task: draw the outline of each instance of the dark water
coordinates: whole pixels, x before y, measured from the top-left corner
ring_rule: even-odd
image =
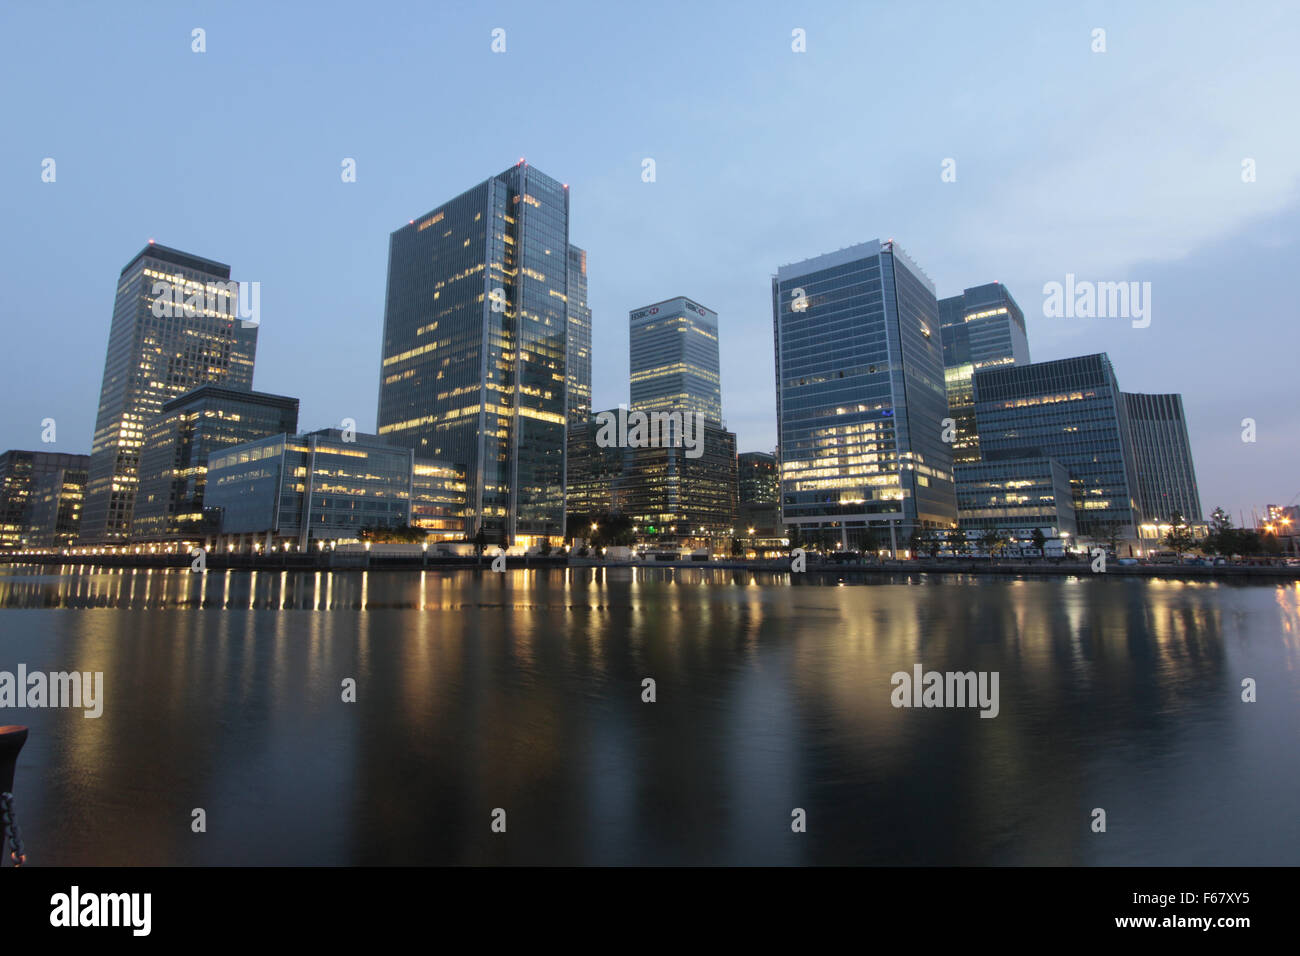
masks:
[[[114,571],[60,575],[11,568],[0,575],[0,670],[103,671],[104,715],[89,720],[78,710],[0,709],[0,721],[33,728],[17,770],[18,815],[32,863],[48,864],[672,864],[1300,864],[1300,587],[1112,579],[899,578],[854,585],[696,569],[295,574]],[[893,708],[890,675],[920,662],[926,670],[999,672],[1000,715],[983,720],[974,709]],[[1240,701],[1244,677],[1258,681],[1258,703]],[[207,833],[191,833],[191,810],[206,810]],[[1106,809],[1107,832],[1091,832],[1092,808]],[[791,832],[792,809],[806,810],[807,833]],[[507,833],[490,831],[493,809],[506,810]],[[357,680],[357,702],[341,701],[343,679]],[[644,677],[656,680],[657,702],[641,701]]]

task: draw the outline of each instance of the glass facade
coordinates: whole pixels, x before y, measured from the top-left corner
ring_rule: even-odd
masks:
[[[630,311],[629,318],[630,382],[631,408],[638,411],[675,411],[703,414],[706,421],[722,424],[718,314],[683,296]]]
[[[1045,457],[1057,459],[1069,472],[1079,534],[1100,540],[1115,532],[1122,539],[1135,540],[1140,522],[1135,465],[1127,412],[1108,355],[1098,354],[1027,365],[982,369],[974,373],[974,401],[981,450],[985,459]]]
[[[415,459],[413,466],[411,510],[411,524],[425,531],[435,540],[459,540],[464,534],[466,487],[463,469],[451,463],[424,459]]]
[[[737,455],[739,503],[743,505],[756,504],[776,504],[779,498],[779,472],[775,455],[759,452],[747,452]]]
[[[298,399],[206,384],[164,404],[160,413],[147,424],[139,462],[139,486],[134,509],[131,536],[134,541],[201,540],[219,531],[211,517],[205,522],[204,495],[209,457],[215,452],[256,439],[297,431]]]
[[[151,243],[125,266],[119,278],[100,395],[80,539],[88,543],[126,542],[130,534],[139,476],[138,465],[147,425],[167,401],[209,382],[243,390],[251,389],[258,328],[238,318],[238,285],[230,279],[230,266]]]
[[[737,523],[736,435],[706,420],[700,457],[690,458],[683,447],[640,447],[627,449],[623,488],[624,510],[642,530],[653,526],[659,541],[676,540],[699,536],[701,527],[706,535],[730,534]]]
[[[325,429],[303,435],[280,435],[241,445],[213,455],[209,462],[206,505],[217,510],[220,535],[262,538],[268,547],[291,544],[302,550],[318,541],[357,538],[363,529],[412,525],[412,501],[416,459],[412,450],[363,434],[347,435],[339,429]],[[433,469],[422,472],[420,483],[425,506],[449,505],[453,513],[459,506],[454,499],[459,472],[440,462],[424,462]],[[426,511],[424,518],[434,520],[448,516]],[[449,502],[435,501],[451,493]]]
[[[568,188],[521,162],[394,232],[391,236],[377,421],[381,437],[412,449],[418,457],[452,462],[464,468],[468,495],[464,534],[473,536],[481,526],[492,542],[531,544],[545,537],[558,544],[563,535],[569,292]]]
[[[778,534],[780,528],[779,487],[779,469],[775,455],[759,452],[748,452],[737,455],[738,491],[738,534],[748,534],[751,527],[759,536],[770,537]]]
[[[568,447],[567,508],[569,515],[581,515],[602,514],[622,511],[625,501],[625,474],[629,450],[616,446],[603,447],[597,444],[596,437],[598,430],[596,419],[593,415],[583,422],[570,426]],[[617,416],[618,408],[608,412]]]
[[[1024,314],[1007,289],[997,282],[964,290],[964,294],[938,300],[949,411],[955,422],[956,437],[953,443],[954,463],[974,462],[980,460],[978,434],[975,425],[972,376],[976,369],[1006,365],[1024,365],[1030,362]]]
[[[942,421],[948,414],[937,302],[931,282],[893,242],[872,241],[781,268],[772,282],[782,517],[785,524],[853,546],[863,538],[865,525],[897,522],[904,535],[911,529],[954,526],[957,518],[950,446],[942,440]]]
[[[37,480],[31,505],[30,519],[25,533],[25,544],[38,546],[66,546],[72,544],[78,535],[88,473],[85,467],[59,469],[47,474]]]
[[[591,412],[592,367],[591,362],[592,313],[587,303],[587,252],[581,248],[570,245],[568,255],[568,282],[567,303],[568,307],[567,394],[568,421],[571,426],[585,423]]]
[[[78,482],[78,473],[87,471],[89,460],[87,455],[17,450],[9,450],[0,455],[0,548],[17,548],[24,545],[55,542],[36,540],[46,535],[49,517],[41,514],[39,504],[52,487],[68,482],[69,499],[66,520],[79,521],[81,513],[81,496],[84,491],[84,477]]]
[[[957,495],[961,529],[969,531],[997,530],[1021,538],[1029,538],[1036,527],[1047,537],[1058,537],[1062,531],[1073,537],[1078,533],[1069,474],[1061,462],[1048,458],[1005,458],[955,466]]]
[[[1138,501],[1145,521],[1168,523],[1175,512],[1190,522],[1200,522],[1203,518],[1181,395],[1123,393],[1132,434],[1138,485]]]

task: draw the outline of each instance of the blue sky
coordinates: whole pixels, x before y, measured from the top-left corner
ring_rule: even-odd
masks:
[[[627,401],[627,311],[681,293],[720,312],[724,416],[746,451],[775,445],[770,276],[779,265],[873,238],[895,238],[933,279],[942,297],[994,279],[1006,284],[1026,311],[1033,359],[1109,351],[1125,390],[1184,393],[1204,506],[1247,510],[1300,494],[1296,266],[1300,258],[1300,132],[1294,99],[1300,84],[1300,10],[1295,3],[868,3],[442,4],[127,3],[7,4],[0,14],[0,75],[5,91],[0,152],[0,272],[3,276],[0,447],[40,448],[40,420],[56,419],[59,450],[89,452],[118,270],[150,239],[232,264],[235,277],[263,285],[255,388],[301,397],[304,429],[352,418],[373,429],[389,232],[521,158],[572,187],[571,240],[589,250],[596,407]],[[1152,324],[1140,330],[1126,320],[1044,318],[1043,286],[1070,273],[1087,280],[1152,282]],[[343,158],[357,160],[357,183],[340,181]],[[1242,418],[1257,420],[1257,442],[1241,442]],[[207,53],[191,52],[193,28],[206,30]],[[56,159],[57,181],[41,182],[43,158]],[[492,53],[492,29],[505,29],[506,53]],[[791,51],[793,29],[806,30],[806,53]],[[656,160],[656,182],[641,181],[645,157]],[[940,179],[946,158],[956,160],[956,182]],[[1105,29],[1105,53],[1093,52],[1093,29]],[[1244,158],[1255,160],[1256,181],[1242,182]]]

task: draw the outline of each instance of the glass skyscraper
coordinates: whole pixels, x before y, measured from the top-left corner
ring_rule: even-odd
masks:
[[[591,343],[592,333],[592,314],[587,302],[587,252],[570,244],[568,254],[568,286],[567,299],[568,313],[567,382],[568,394],[567,399],[569,426],[585,423],[591,413],[592,385]]]
[[[1019,366],[1004,366],[978,370],[974,376],[974,403],[983,460],[1054,458],[1068,470],[1079,533],[1100,542],[1113,534],[1122,541],[1138,538],[1140,519],[1135,461],[1128,414],[1109,358],[1103,353]]]
[[[138,483],[139,456],[147,423],[160,412],[164,403],[198,386],[211,383],[244,390],[251,389],[258,328],[255,322],[243,322],[238,315],[238,284],[230,280],[230,266],[151,242],[124,267],[119,277],[94,434],[80,540],[92,543],[123,543],[129,538]]]
[[[772,283],[776,368],[777,415],[783,522],[825,543],[861,547],[867,525],[890,526],[904,537],[915,529],[953,527],[957,518],[950,445],[942,440],[942,421],[948,414],[937,302],[933,284],[892,240],[867,242],[780,268]]]
[[[1138,498],[1145,522],[1168,523],[1175,512],[1189,522],[1201,522],[1203,517],[1181,394],[1143,394],[1125,392],[1124,396],[1133,439],[1138,486]],[[1145,536],[1154,537],[1158,532],[1153,525]]]
[[[622,487],[625,509],[640,526],[656,529],[645,533],[661,542],[715,537],[732,531],[737,519],[736,436],[722,427],[718,314],[683,295],[632,310],[629,314],[629,348],[631,412],[682,416],[694,426],[702,415],[703,429],[694,439],[700,442],[699,457],[691,457],[672,428],[662,447],[636,447],[628,450]]]
[[[701,413],[708,422],[721,423],[720,361],[717,313],[681,296],[630,311],[629,318],[630,388],[632,410]]]
[[[464,467],[468,495],[464,532],[472,537],[481,527],[490,541],[529,545],[545,537],[559,544],[563,536],[569,292],[568,188],[522,162],[447,202],[391,234],[377,419],[380,436],[413,449],[417,457],[443,460]]]
[[[1024,314],[1006,287],[996,282],[967,289],[960,295],[942,299],[938,301],[949,409],[955,424],[953,459],[958,465],[979,460],[979,445],[974,416],[972,376],[975,370],[1011,364],[1024,365],[1030,362]]]

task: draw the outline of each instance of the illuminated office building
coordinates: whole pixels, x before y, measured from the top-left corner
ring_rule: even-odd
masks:
[[[167,401],[204,384],[221,384],[234,389],[251,390],[258,324],[239,318],[239,290],[227,265],[151,243],[125,265],[119,277],[99,401],[80,539],[89,543],[125,543],[130,533],[138,482],[139,457],[147,425]]]
[[[655,528],[651,535],[661,541],[710,538],[730,534],[737,522],[736,436],[722,426],[718,315],[690,299],[680,296],[632,310],[629,314],[630,410],[648,415],[680,415],[703,425],[696,456],[689,455],[682,438],[671,428],[659,447],[628,448],[622,488],[625,510],[639,527]]]
[[[569,515],[586,517],[595,514],[621,512],[625,503],[625,472],[629,450],[616,445],[602,446],[595,440],[599,429],[595,416],[589,416],[585,421],[570,425],[568,443],[567,510]],[[612,409],[607,414],[617,415],[619,409]]]
[[[697,458],[692,456],[681,446],[627,448],[622,485],[623,512],[630,516],[638,528],[639,537],[664,542],[680,542],[696,539],[697,546],[705,543],[702,539],[717,540],[732,533],[738,522],[736,436],[716,423],[705,420]]]
[[[775,455],[761,452],[747,452],[738,454],[738,487],[740,504],[776,504],[779,498],[779,471]]]
[[[27,546],[61,547],[73,544],[78,534],[88,473],[86,467],[88,456],[69,456],[83,460],[78,466],[60,468],[37,479],[34,487],[24,542]]]
[[[716,313],[685,297],[677,297],[634,310],[629,313],[630,388],[631,410],[647,412],[658,411],[703,414],[706,421],[720,424],[722,420],[718,320]]]
[[[481,527],[491,542],[531,545],[545,538],[558,545],[563,536],[570,292],[567,188],[522,161],[391,233],[377,418],[379,436],[413,450],[417,457],[453,462],[464,468],[467,488],[464,533],[472,538]]]
[[[961,295],[940,299],[938,303],[949,410],[954,423],[953,462],[958,465],[979,460],[979,445],[974,416],[972,376],[977,369],[1009,365],[1024,365],[1030,362],[1024,314],[1006,288],[997,282],[966,289]]]
[[[592,333],[592,312],[587,303],[587,252],[570,244],[568,252],[568,289],[567,293],[568,321],[567,363],[566,368],[568,421],[571,426],[585,423],[591,413],[592,383],[591,345]]]
[[[1203,517],[1181,394],[1143,394],[1125,392],[1124,396],[1132,435],[1138,486],[1138,498],[1144,521],[1152,523],[1148,537],[1156,536],[1156,523],[1167,524],[1176,512],[1189,522],[1201,522]]]
[[[410,525],[424,531],[430,540],[460,540],[464,534],[466,487],[464,470],[452,463],[416,458],[413,460]]]
[[[452,526],[458,538],[463,520],[463,472],[450,463],[416,458],[414,451],[369,435],[328,428],[301,435],[277,435],[231,447],[210,457],[205,504],[217,514],[219,545],[234,544],[239,551],[258,545],[266,549],[310,549],[325,541],[357,539],[364,529],[422,526],[436,538],[447,537]]]
[[[265,437],[297,431],[299,402],[294,398],[206,384],[164,404],[160,413],[146,424],[138,471],[139,477],[131,534],[132,541],[203,541],[217,532],[211,516],[205,521],[204,495],[209,457],[225,448]]]
[[[974,404],[983,459],[1053,458],[1068,470],[1079,534],[1100,542],[1114,535],[1121,541],[1134,541],[1139,537],[1140,515],[1135,460],[1127,410],[1107,354],[1100,353],[1053,361],[982,369],[974,374]]]
[[[701,432],[692,436],[695,455],[686,446],[666,445],[641,447],[601,446],[595,439],[600,430],[595,417],[570,430],[569,515],[584,517],[609,513],[623,513],[632,519],[642,540],[649,538],[663,542],[705,537],[715,539],[729,533],[738,525],[736,436],[716,423],[704,421]],[[618,408],[608,413],[617,416]]]
[[[37,451],[9,450],[0,455],[0,548],[15,548],[36,543],[54,543],[37,538],[47,538],[54,532],[40,506],[44,497],[67,482],[68,488],[63,524],[79,521],[81,509],[80,495],[84,489],[84,474],[90,459],[85,455]]]
[[[1022,543],[1031,539],[1035,528],[1047,539],[1075,537],[1078,532],[1072,487],[1067,469],[1056,459],[1039,457],[1024,458],[1016,457],[1004,458],[991,454],[982,461],[956,466],[956,486],[960,529],[970,532],[996,531]]]
[[[779,488],[779,468],[775,455],[761,452],[746,452],[737,455],[738,499],[738,525],[747,535],[750,528],[763,537],[772,537],[777,535],[780,529]]]
[[[851,548],[862,547],[869,523],[902,543],[913,530],[954,527],[957,518],[950,445],[942,440],[942,421],[948,414],[937,302],[933,284],[894,242],[871,241],[780,268],[772,283],[782,519],[809,540]]]

